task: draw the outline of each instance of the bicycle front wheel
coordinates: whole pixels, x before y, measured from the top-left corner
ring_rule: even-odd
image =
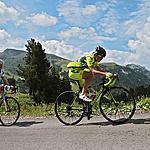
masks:
[[[126,89],[122,87],[111,87],[107,89],[106,89],[102,94],[100,98],[100,102],[99,104],[100,110],[105,119],[113,123],[118,124],[124,123],[130,119],[134,114],[136,107],[135,101],[133,95]]]
[[[2,124],[2,125],[6,126],[10,126],[16,123],[20,115],[20,108],[19,104],[15,98],[11,97],[5,97],[5,100],[2,100],[0,104],[0,121]]]
[[[66,91],[62,93],[57,97],[55,104],[55,112],[56,116],[59,120],[61,122],[66,125],[74,125],[81,121],[83,117],[83,104],[80,100],[78,96],[75,92],[71,91]]]

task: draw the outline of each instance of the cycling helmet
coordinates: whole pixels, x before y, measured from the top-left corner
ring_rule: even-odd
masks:
[[[104,57],[106,56],[106,51],[103,47],[99,46],[98,45],[95,49],[95,53],[98,55],[100,55]]]

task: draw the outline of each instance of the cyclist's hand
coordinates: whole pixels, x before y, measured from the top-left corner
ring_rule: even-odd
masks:
[[[4,87],[6,91],[9,91],[10,90],[14,92],[15,90],[16,92],[17,87],[15,86],[9,85],[5,85]]]
[[[11,90],[10,89],[10,86],[8,85],[4,85],[4,89],[7,91]]]
[[[113,77],[113,74],[109,72],[107,73],[106,74],[106,78],[109,79]]]

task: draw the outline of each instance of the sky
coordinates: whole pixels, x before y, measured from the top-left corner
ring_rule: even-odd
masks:
[[[94,50],[96,46],[100,45],[107,50],[107,56],[103,60],[103,62],[114,62],[120,65],[125,65],[133,63],[143,66],[150,70],[150,0],[0,0],[0,50],[1,52],[8,48],[13,48],[21,50],[25,50],[25,43],[32,38],[41,43],[46,53],[53,54],[72,60],[78,60],[81,56]]]

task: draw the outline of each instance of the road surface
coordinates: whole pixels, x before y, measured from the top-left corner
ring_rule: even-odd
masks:
[[[101,117],[94,117],[88,122],[85,117],[78,125],[74,126],[66,126],[59,122],[56,117],[41,118],[20,119],[16,125],[9,127],[4,127],[0,124],[0,150],[146,150],[150,149],[150,113],[146,113],[142,114],[138,114],[134,115],[133,119],[127,123],[122,125],[118,125],[114,126]]]

